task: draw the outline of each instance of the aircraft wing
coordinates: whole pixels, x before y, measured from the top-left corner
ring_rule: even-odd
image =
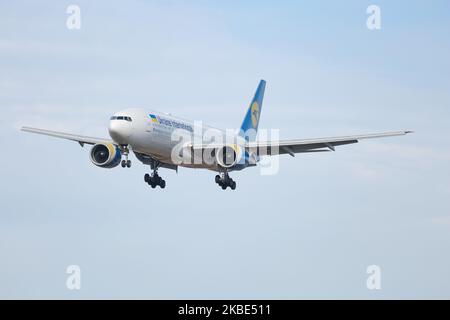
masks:
[[[94,144],[103,143],[103,144],[107,143],[116,144],[110,139],[98,138],[79,135],[68,133],[54,131],[35,128],[27,127],[22,127],[21,130],[27,132],[45,135],[54,137],[59,138],[75,141],[79,143],[82,147],[85,144],[89,144],[93,145]]]
[[[308,139],[290,140],[268,141],[253,141],[245,143],[244,147],[249,150],[255,152],[259,155],[271,155],[288,154],[294,157],[296,153],[322,152],[335,151],[335,147],[338,146],[356,143],[360,140],[405,135],[413,131],[399,131],[369,134],[322,138]],[[214,149],[226,146],[224,143],[213,143],[207,144],[201,144],[197,145],[191,144],[190,146],[194,151],[197,150]]]
[[[297,153],[331,151],[335,151],[335,147],[348,144],[357,143],[359,140],[377,138],[405,135],[413,131],[396,131],[394,132],[388,132],[371,134],[347,136],[311,139],[293,140],[285,140],[261,142],[257,141],[247,143],[247,147],[251,150],[256,150],[258,155],[266,155],[288,154],[293,156]]]

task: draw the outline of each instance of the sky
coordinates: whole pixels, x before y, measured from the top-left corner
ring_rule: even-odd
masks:
[[[450,3],[446,1],[318,1],[120,1],[0,1],[0,128],[2,147],[0,198],[0,299],[68,299],[130,298],[144,299],[381,299],[450,298],[450,92]],[[214,171],[180,169],[178,173],[161,169],[159,173],[167,182],[165,190],[149,188],[142,177],[150,170],[134,157],[132,169],[101,169],[89,161],[89,145],[82,148],[73,142],[19,132],[24,125],[108,138],[108,119],[114,112],[134,106],[158,110],[223,128],[238,128],[260,79],[268,81],[259,128],[279,129],[281,139],[321,137],[407,129],[416,131],[404,137],[367,141],[337,148],[335,152],[280,157],[279,173],[266,177],[257,167],[230,174],[237,183],[237,190],[225,192],[214,183]],[[369,30],[366,25],[368,5],[380,6],[381,30]],[[70,290],[66,285],[69,265],[78,265],[81,271],[81,290]],[[67,29],[68,5],[80,6],[81,29]],[[369,291],[367,267],[379,266],[381,289]]]

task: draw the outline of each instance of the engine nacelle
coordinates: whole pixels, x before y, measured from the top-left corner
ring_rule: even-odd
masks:
[[[243,154],[242,150],[238,145],[234,144],[232,145],[228,145],[217,149],[216,152],[216,161],[219,166],[223,168],[230,168],[234,166],[240,162],[242,158]]]
[[[112,144],[108,143],[106,144],[97,144],[92,147],[90,154],[90,158],[93,164],[99,167],[106,168],[111,168],[115,167],[119,165],[121,161],[121,153],[118,147]]]

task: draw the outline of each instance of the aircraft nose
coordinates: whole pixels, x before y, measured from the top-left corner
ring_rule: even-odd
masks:
[[[123,120],[112,119],[110,122],[108,130],[111,137],[114,141],[120,144],[128,144],[128,138],[131,136],[132,132],[132,128],[131,124],[127,121]]]

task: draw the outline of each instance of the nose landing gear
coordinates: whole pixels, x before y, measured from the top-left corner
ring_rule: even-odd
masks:
[[[128,159],[129,155],[129,149],[127,145],[122,145],[121,148],[121,152],[125,159],[121,161],[121,164],[122,168],[126,168],[124,167],[130,168],[131,166],[131,160]]]
[[[124,169],[125,167],[130,168],[131,166],[131,160],[123,160],[121,161],[121,165]]]
[[[215,178],[215,182],[224,190],[228,187],[229,187],[233,190],[237,189],[236,188],[236,182],[231,178],[229,176],[227,172],[225,172],[221,174],[223,175],[216,175]]]

